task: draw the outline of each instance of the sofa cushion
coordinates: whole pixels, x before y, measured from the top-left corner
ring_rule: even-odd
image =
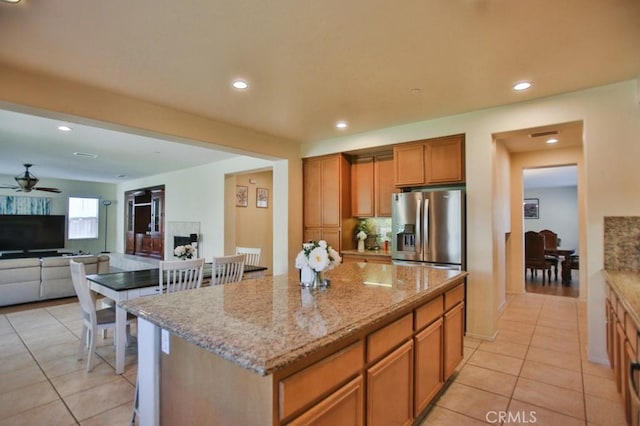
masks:
[[[46,299],[74,296],[76,295],[71,278],[69,263],[70,258],[77,262],[81,262],[85,264],[85,269],[87,274],[95,274],[98,270],[98,257],[91,255],[87,256],[70,256],[42,258],[41,281],[42,281],[41,292],[41,298]]]
[[[39,259],[33,258],[27,258],[25,259],[8,259],[0,260],[0,306],[4,306],[33,301],[39,299],[40,295],[41,268]]]

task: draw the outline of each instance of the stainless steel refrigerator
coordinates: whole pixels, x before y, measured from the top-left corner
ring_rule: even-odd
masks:
[[[459,188],[455,190],[447,190],[398,193],[392,195],[392,234],[391,238],[392,258],[394,263],[421,262],[428,266],[459,270],[465,268],[465,192]]]

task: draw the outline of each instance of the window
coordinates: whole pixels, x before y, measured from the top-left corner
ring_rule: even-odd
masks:
[[[68,234],[68,240],[81,239],[98,238],[98,210],[99,202],[98,198],[92,197],[69,197]]]

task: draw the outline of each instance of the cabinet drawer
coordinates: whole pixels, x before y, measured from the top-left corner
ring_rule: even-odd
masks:
[[[388,352],[396,346],[411,336],[413,329],[413,315],[410,313],[377,331],[371,334],[367,338],[367,361],[371,361],[376,359]]]
[[[279,416],[281,420],[332,390],[363,368],[363,345],[360,341],[328,357],[279,382]]]
[[[416,309],[415,314],[415,330],[419,330],[426,326],[435,320],[443,314],[443,296],[438,296],[437,298],[420,307]]]
[[[461,284],[453,289],[446,292],[444,298],[445,311],[449,310],[457,304],[464,300],[464,284]]]

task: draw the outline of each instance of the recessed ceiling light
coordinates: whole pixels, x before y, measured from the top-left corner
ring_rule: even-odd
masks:
[[[348,127],[348,126],[347,122],[343,121],[340,121],[336,123],[336,127],[340,129],[344,129],[344,128]]]
[[[20,2],[20,0],[1,0],[7,3],[16,3]]]
[[[59,127],[58,125],[58,130],[65,132],[68,132],[72,130],[69,126],[64,125],[60,125]]]
[[[554,144],[558,142],[558,139],[554,138],[551,138],[545,141],[547,142],[545,143],[550,144]]]
[[[248,84],[246,81],[242,80],[234,80],[232,84],[234,88],[239,89],[246,89],[248,88]]]
[[[414,88],[410,90],[410,93],[415,95],[421,93],[421,89],[419,88]]]
[[[530,88],[532,84],[528,81],[524,81],[514,84],[513,89],[513,90],[518,91],[522,91]]]
[[[73,155],[76,156],[88,158],[98,158],[98,155],[96,154],[87,153],[79,152],[74,152]]]

